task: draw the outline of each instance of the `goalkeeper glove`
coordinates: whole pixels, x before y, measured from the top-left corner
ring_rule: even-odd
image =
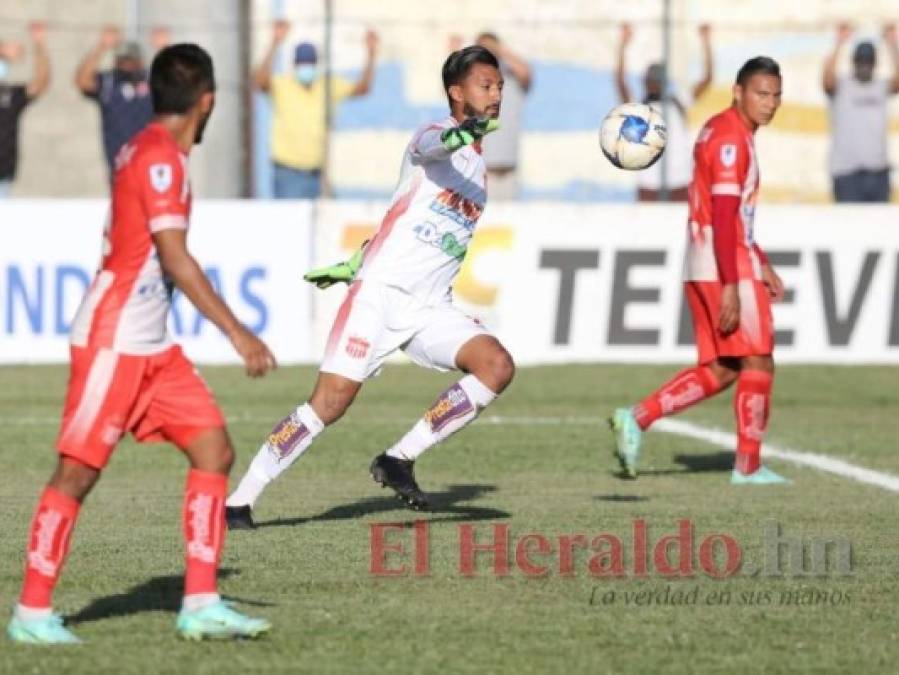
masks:
[[[362,245],[348,260],[330,266],[314,269],[304,274],[303,279],[308,282],[315,284],[320,289],[325,289],[338,282],[350,283],[354,279],[363,259],[364,250],[369,241],[367,239]]]
[[[441,135],[441,140],[445,149],[452,152],[464,146],[469,145],[499,128],[499,123],[496,119],[485,117],[481,118],[469,117],[459,125],[445,130]]]

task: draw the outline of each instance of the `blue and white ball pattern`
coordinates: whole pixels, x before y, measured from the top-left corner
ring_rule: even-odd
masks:
[[[629,170],[642,170],[654,164],[663,154],[667,139],[667,129],[660,113],[649,104],[628,103],[617,106],[603,120],[600,131],[600,145],[605,156],[618,168]]]

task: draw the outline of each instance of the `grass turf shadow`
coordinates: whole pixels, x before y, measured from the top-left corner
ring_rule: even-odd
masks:
[[[673,459],[675,463],[684,468],[638,470],[639,476],[660,476],[693,473],[724,472],[732,471],[734,463],[734,453],[721,451],[713,453],[693,454],[676,454]],[[624,478],[621,473],[616,473],[619,478]]]
[[[174,613],[180,610],[184,587],[184,576],[179,574],[159,576],[137,585],[123,593],[97,598],[76,613],[64,616],[66,623],[71,625],[111,618],[122,617],[144,612],[160,611]],[[251,606],[262,607],[272,607],[272,603],[222,595],[223,599]],[[240,574],[240,571],[232,568],[221,568],[218,579]]]
[[[478,521],[510,518],[511,514],[497,508],[459,505],[459,503],[473,500],[498,489],[493,485],[450,485],[446,490],[427,493],[430,505],[429,510],[420,512],[420,518],[435,522]],[[269,520],[256,523],[257,528],[301,525],[310,522],[354,519],[369,515],[407,509],[391,492],[390,496],[364,498],[348,504],[337,506],[317,515],[312,516]],[[436,517],[426,517],[430,514],[437,514]]]

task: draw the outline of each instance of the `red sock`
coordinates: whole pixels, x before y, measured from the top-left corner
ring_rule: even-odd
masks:
[[[227,475],[204,472],[192,468],[188,474],[185,495],[183,517],[186,554],[185,595],[217,593],[217,572],[224,541],[224,504],[227,492]]]
[[[26,559],[26,569],[20,603],[26,607],[42,609],[50,607],[52,594],[68,551],[72,532],[81,504],[73,498],[48,486],[41,495],[31,527]]]
[[[738,435],[735,468],[745,475],[755,472],[760,467],[760,449],[767,427],[769,415],[773,375],[764,371],[750,370],[742,370],[738,378],[734,406]]]
[[[706,398],[718,393],[721,389],[721,385],[710,368],[703,366],[699,366],[683,370],[634,408],[634,415],[640,427],[644,430],[657,420],[663,416],[679,412]]]

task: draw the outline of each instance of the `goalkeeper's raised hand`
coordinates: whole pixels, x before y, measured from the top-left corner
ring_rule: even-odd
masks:
[[[487,117],[478,118],[470,116],[459,125],[445,130],[441,135],[441,140],[445,149],[452,152],[483,138],[487,134],[499,129],[499,120]]]
[[[330,266],[314,269],[304,274],[303,279],[308,282],[315,284],[320,289],[325,289],[338,282],[349,283],[353,280],[362,262],[365,247],[368,243],[367,239],[358,250],[347,260]]]

